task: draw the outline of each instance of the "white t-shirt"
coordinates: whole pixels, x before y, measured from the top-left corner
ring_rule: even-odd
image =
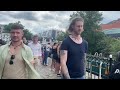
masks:
[[[34,57],[35,56],[42,56],[41,48],[41,44],[37,43],[38,44],[35,44],[32,42],[27,45],[32,49]]]
[[[46,45],[46,51],[50,51],[51,47],[50,45]]]

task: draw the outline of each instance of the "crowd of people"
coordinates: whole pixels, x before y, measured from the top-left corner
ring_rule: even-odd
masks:
[[[56,75],[59,76],[60,76],[65,79],[76,78],[82,78],[82,80],[85,76],[85,60],[88,47],[87,40],[86,42],[83,38],[82,40],[81,34],[84,30],[83,31],[84,20],[81,18],[77,18],[72,21],[68,30],[70,35],[62,42],[54,42],[54,44],[48,43],[47,44],[42,46],[41,43],[38,42],[38,35],[34,35],[32,38],[32,40],[29,44],[27,41],[25,37],[23,37],[24,35],[23,31],[23,27],[18,24],[12,26],[11,29],[10,33],[11,35],[11,42],[8,44],[4,45],[0,47],[0,59],[1,57],[0,64],[0,77],[3,78],[9,79],[16,78],[30,78],[31,75],[32,77],[32,73],[29,77],[29,72],[33,72],[33,75],[36,75],[37,78],[40,78],[37,71],[38,71],[40,63],[45,66],[48,66],[48,57],[51,57],[52,61],[51,67],[51,71],[55,71]],[[27,73],[26,71],[27,69]]]
[[[57,76],[61,76],[60,63],[60,47],[62,42],[61,41],[59,42],[54,42],[53,44],[48,42],[49,43],[47,43],[43,45],[40,43],[39,42],[39,37],[38,35],[34,35],[32,38],[32,40],[29,44],[25,37],[23,37],[23,43],[30,47],[33,53],[34,58],[34,62],[33,65],[36,70],[39,71],[39,69],[40,65],[47,66],[48,66],[48,57],[52,59],[51,67],[51,71],[54,71]]]
[[[39,66],[42,65],[47,67],[48,65],[48,57],[50,57],[52,59],[51,70],[55,72],[57,76],[61,77],[63,79],[85,79],[86,67],[86,54],[88,50],[88,43],[87,41],[83,39],[81,35],[84,30],[83,25],[84,27],[84,21],[82,17],[73,19],[68,28],[69,36],[62,41],[58,42],[54,42],[53,44],[49,43],[44,44],[46,45],[40,45],[42,44],[38,42],[39,37],[38,35],[34,35],[31,42],[28,42],[24,36],[23,27],[18,24],[14,24],[11,28],[10,35],[11,35],[11,39],[10,43],[5,44],[0,47],[0,78],[3,79],[42,79],[42,78],[38,72],[39,70]]]

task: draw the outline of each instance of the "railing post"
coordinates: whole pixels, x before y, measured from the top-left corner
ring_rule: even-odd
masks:
[[[98,56],[98,52],[95,52],[94,56]]]
[[[102,53],[101,54],[100,52],[99,57],[102,57]]]
[[[101,79],[101,74],[102,70],[101,72],[102,68],[102,63],[104,62],[100,61],[99,70],[99,79]]]
[[[90,64],[90,74],[92,80],[92,62],[95,60],[93,59]]]

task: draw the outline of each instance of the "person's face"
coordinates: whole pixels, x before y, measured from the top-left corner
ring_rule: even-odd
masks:
[[[82,21],[78,21],[74,24],[76,25],[73,25],[73,32],[77,35],[79,35],[84,31],[83,26],[84,23]]]
[[[33,37],[33,42],[37,43],[38,41],[38,37]]]
[[[14,42],[18,42],[22,40],[23,35],[23,31],[20,29],[13,29],[13,31],[12,29],[10,33],[11,35],[11,40]]]

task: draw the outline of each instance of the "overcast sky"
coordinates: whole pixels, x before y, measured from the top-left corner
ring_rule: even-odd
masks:
[[[25,28],[30,30],[31,32],[35,34],[41,32],[39,31],[44,30],[57,29],[65,31],[67,28],[69,24],[69,20],[70,16],[73,12],[74,11],[0,11],[0,24],[4,24],[13,23],[18,21],[22,21],[21,22],[25,27]],[[115,20],[119,18],[120,18],[120,11],[101,11],[103,14],[103,18],[104,18],[102,22],[100,22],[104,24],[109,22],[111,22],[109,21]]]

